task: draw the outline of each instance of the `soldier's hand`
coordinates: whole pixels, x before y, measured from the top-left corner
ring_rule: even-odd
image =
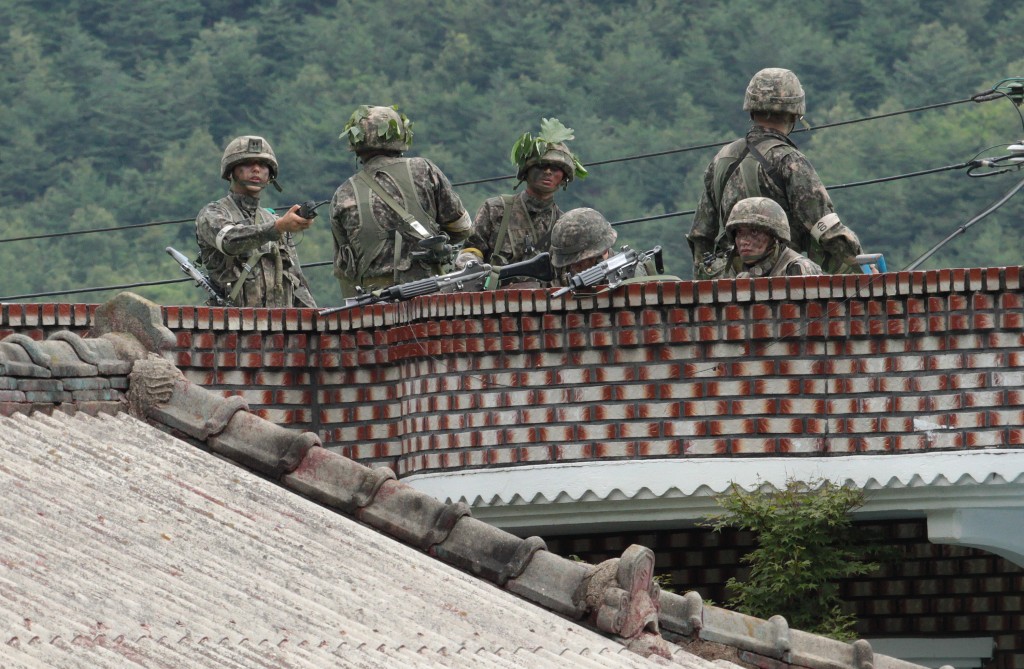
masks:
[[[459,253],[454,262],[455,269],[460,270],[464,269],[469,263],[480,263],[481,259],[479,256],[471,252],[462,251],[464,252]]]
[[[303,218],[297,213],[300,208],[300,204],[294,204],[289,211],[275,221],[275,228],[282,233],[290,233],[304,231],[309,228],[312,223],[313,219],[309,219]]]

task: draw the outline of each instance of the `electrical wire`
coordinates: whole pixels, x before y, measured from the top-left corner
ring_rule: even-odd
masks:
[[[997,89],[1005,80],[994,88],[964,99],[928,105],[806,128],[796,129],[794,133],[831,128],[873,120],[957,105],[972,101],[978,103],[1003,98],[1015,102],[1014,97]],[[0,243],[64,237],[101,232],[107,232],[191,222],[193,218],[168,220],[129,225],[0,239]],[[129,288],[181,283],[190,279],[180,279],[145,282],[118,285],[0,297],[0,302],[4,301],[117,290]],[[969,167],[977,167],[977,159],[967,162],[881,178],[828,186],[829,191],[881,183]],[[589,166],[602,165],[661,156],[723,146],[730,142],[723,141],[591,162]],[[695,214],[695,210],[687,210],[630,219],[610,223],[613,227]],[[514,175],[504,176],[452,183],[454,187],[508,179]],[[331,265],[334,261],[319,261],[302,265],[303,269]],[[959,230],[935,247],[932,252],[964,230]],[[1019,185],[1001,201],[992,211],[1020,189]],[[274,212],[290,210],[292,205],[273,208]],[[315,208],[325,204],[329,200],[317,201]],[[1018,109],[1018,113],[1024,127],[1024,117]],[[973,219],[964,228],[974,223]],[[986,211],[979,219],[991,211]]]
[[[925,170],[856,182],[826,186],[827,190],[835,190],[888,182],[901,179],[921,176],[968,167],[977,161],[971,161]],[[4,297],[0,297],[0,302],[21,299],[90,292],[101,292],[126,288],[187,281],[189,279],[178,279],[170,281],[119,285],[64,291]],[[621,226],[643,222],[686,216],[694,214],[696,210],[692,209],[611,222],[611,226]],[[332,259],[301,264],[303,269],[333,265]]]
[[[1004,97],[1012,101],[1012,97],[994,88],[964,99],[928,105],[806,128],[795,129],[792,134],[836,127],[956,105],[968,102],[984,102]],[[65,237],[87,234],[192,222],[194,218],[164,220],[130,225],[42,234],[0,239],[0,244],[21,241]],[[588,166],[598,166],[675,154],[724,146],[733,140],[707,143],[660,151],[589,162]],[[452,183],[452,186],[457,187],[514,179],[516,175],[504,175],[500,176]],[[290,210],[290,205],[274,208],[275,212]],[[317,207],[329,201],[325,200],[318,203]],[[644,219],[638,219],[630,222],[639,222]],[[1024,116],[1020,117],[1024,127]],[[1018,108],[1018,115],[1022,115]]]

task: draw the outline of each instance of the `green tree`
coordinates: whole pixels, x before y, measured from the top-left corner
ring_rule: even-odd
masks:
[[[747,579],[730,578],[726,586],[736,593],[728,604],[745,614],[767,619],[775,614],[784,616],[791,627],[844,640],[854,638],[855,617],[844,610],[839,594],[839,579],[875,572],[879,565],[864,561],[864,551],[857,545],[849,514],[864,503],[863,491],[821,480],[809,482],[788,480],[785,489],[748,492],[734,484],[728,492],[718,496],[717,501],[727,512],[704,523],[716,531],[729,527],[755,532],[758,547],[741,559],[751,567]]]

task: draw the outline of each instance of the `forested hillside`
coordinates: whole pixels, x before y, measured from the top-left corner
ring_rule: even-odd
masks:
[[[465,183],[512,174],[508,150],[521,132],[538,130],[541,117],[556,117],[577,131],[573,146],[591,173],[558,196],[561,207],[592,206],[617,222],[694,209],[703,168],[717,149],[681,150],[731,139],[749,124],[740,104],[751,74],[767,66],[788,67],[799,75],[808,96],[808,121],[814,126],[969,98],[1009,77],[1024,76],[1024,58],[1017,47],[1024,22],[1024,4],[994,0],[823,0],[769,5],[752,0],[627,0],[582,1],[408,0],[388,3],[363,0],[175,0],[0,0],[0,119],[0,199],[5,213],[0,245],[0,297],[181,278],[163,247],[171,244],[194,258],[194,215],[227,190],[217,171],[223,146],[233,135],[263,134],[277,150],[284,194],[267,193],[266,206],[282,206],[308,199],[326,200],[357,165],[337,136],[355,105],[396,104],[413,120],[416,138],[410,154],[428,156],[448,174],[472,214],[486,196],[512,190],[513,179]],[[983,103],[968,102],[794,135],[829,186],[954,166],[1024,138],[1024,119],[1006,98]],[[974,179],[956,170],[831,191],[838,211],[869,251],[884,251],[892,269],[903,267],[1008,191],[1024,172]],[[932,257],[925,268],[1022,264],[1021,222],[1023,193]],[[664,244],[669,270],[688,278],[691,270],[684,237],[693,217],[687,214],[619,225],[620,241],[639,247]],[[331,259],[327,206],[298,249],[305,264]],[[133,289],[163,304],[199,304],[205,296],[188,282]],[[327,265],[306,269],[321,306],[339,303],[337,286]],[[10,241],[15,238],[163,222],[173,223],[97,233]],[[89,292],[26,301],[105,301],[113,292]]]

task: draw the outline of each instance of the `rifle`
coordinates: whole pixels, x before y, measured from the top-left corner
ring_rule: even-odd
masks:
[[[566,286],[559,289],[553,293],[551,297],[559,297],[571,291],[575,293],[578,289],[606,283],[611,288],[615,288],[625,279],[633,276],[638,265],[642,265],[653,257],[658,274],[663,273],[662,248],[660,244],[649,251],[639,252],[624,245],[620,252],[596,265],[568,277]]]
[[[419,296],[437,293],[469,292],[487,290],[491,288],[491,275],[497,273],[498,284],[522,276],[528,277],[541,281],[550,281],[554,276],[549,253],[543,252],[530,259],[504,266],[498,267],[483,263],[469,263],[463,269],[446,274],[430,277],[369,292],[364,292],[359,288],[360,294],[346,299],[343,306],[319,310],[318,315],[324,316],[355,307],[382,302],[392,302],[408,300]]]
[[[169,245],[165,250],[180,266],[183,272],[194,280],[196,285],[201,287],[209,293],[212,299],[217,306],[231,306],[226,298],[211,282],[208,276],[204,274],[199,270],[182,254]]]

